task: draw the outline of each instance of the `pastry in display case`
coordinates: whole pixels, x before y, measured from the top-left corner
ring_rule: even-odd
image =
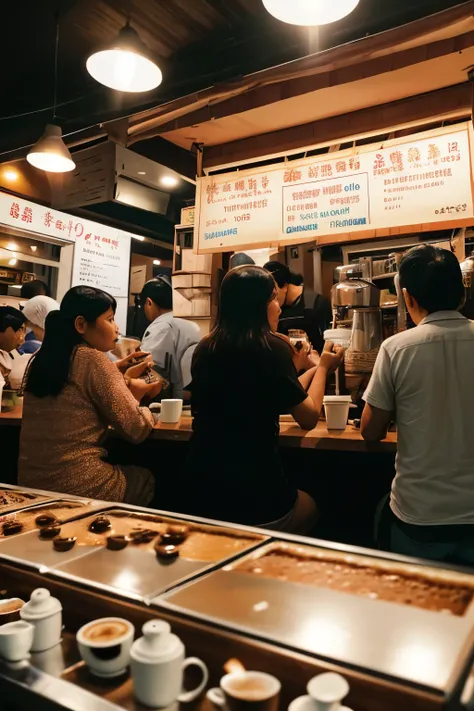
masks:
[[[53,497],[37,493],[29,492],[25,490],[2,487],[0,490],[0,516],[6,513],[35,505],[49,500]]]
[[[36,530],[40,533],[47,528],[58,527],[65,521],[86,511],[87,501],[74,500],[76,501],[59,501],[48,503],[6,514],[0,517],[0,540],[22,533],[22,534]]]
[[[53,575],[98,585],[115,592],[141,598],[154,595],[249,550],[267,540],[267,535],[241,532],[236,529],[195,523],[152,513],[140,512],[125,508],[112,507],[78,516],[68,522],[41,520],[39,530],[21,537],[21,541],[0,544],[3,548],[0,554],[41,569],[46,566]],[[38,518],[31,520],[31,527],[38,528]]]

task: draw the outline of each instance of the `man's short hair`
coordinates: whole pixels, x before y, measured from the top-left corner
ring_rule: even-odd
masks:
[[[248,266],[255,265],[255,261],[247,254],[243,252],[239,252],[233,254],[230,259],[229,264],[229,270],[240,266]]]
[[[400,287],[405,289],[416,301],[420,308],[430,312],[458,310],[464,302],[465,292],[460,265],[455,255],[450,251],[429,245],[422,245],[410,249],[402,258],[399,269]]]
[[[22,299],[30,299],[36,296],[41,295],[50,296],[50,291],[48,285],[43,281],[39,279],[35,279],[22,285],[20,294]]]
[[[172,287],[168,277],[160,277],[148,281],[145,284],[140,295],[140,302],[142,307],[148,297],[160,308],[167,310],[171,310],[173,305],[172,292]]]
[[[20,310],[10,306],[0,306],[0,333],[4,333],[10,326],[16,333],[26,322],[26,318]]]

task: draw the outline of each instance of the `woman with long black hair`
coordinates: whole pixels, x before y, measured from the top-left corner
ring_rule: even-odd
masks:
[[[150,364],[144,363],[127,370],[128,359],[112,364],[106,353],[114,348],[118,335],[118,328],[115,322],[116,301],[113,297],[94,287],[78,286],[69,290],[63,299],[59,310],[50,312],[46,320],[45,337],[40,349],[33,358],[27,372],[19,457],[19,481],[21,485],[100,499],[146,505],[153,499],[154,481],[150,471],[134,466],[114,466],[106,461],[107,453],[103,444],[109,426],[129,441],[140,443],[150,434],[154,424],[154,417],[148,408],[138,406],[144,395],[155,396],[160,386],[149,385],[138,377]]]
[[[279,415],[290,412],[301,427],[307,430],[315,427],[319,419],[327,375],[339,365],[342,354],[327,351],[322,354],[319,366],[308,370],[299,380],[293,362],[293,351],[287,341],[276,333],[280,312],[275,281],[269,272],[257,266],[242,266],[230,271],[222,281],[217,326],[197,347],[193,360],[192,381],[193,434],[186,476],[190,499],[188,507],[193,513],[218,519],[300,533],[308,532],[317,519],[316,503],[309,495],[292,487],[285,474],[278,453]]]

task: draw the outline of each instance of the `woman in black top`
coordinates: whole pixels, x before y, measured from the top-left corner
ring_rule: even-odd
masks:
[[[192,513],[217,519],[301,533],[307,532],[315,522],[317,515],[315,502],[309,495],[292,487],[285,476],[278,454],[279,414],[290,412],[302,428],[311,429],[316,426],[320,413],[327,374],[339,366],[341,354],[327,351],[322,355],[319,366],[311,368],[299,380],[292,360],[294,352],[285,339],[275,333],[280,312],[274,279],[266,270],[255,266],[242,266],[230,271],[222,282],[217,326],[198,346],[194,354],[192,370],[194,430],[187,470],[187,484],[189,489]]]
[[[272,274],[277,285],[279,302],[282,310],[278,326],[278,332],[287,335],[291,329],[300,329],[306,332],[313,348],[320,354],[324,347],[324,331],[332,326],[332,313],[330,301],[320,294],[316,295],[312,306],[306,303],[302,275],[294,272],[286,265],[276,261],[269,261],[263,267]]]

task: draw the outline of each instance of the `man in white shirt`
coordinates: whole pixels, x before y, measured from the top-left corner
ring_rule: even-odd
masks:
[[[472,374],[474,359],[474,324],[458,312],[465,294],[459,262],[451,252],[427,245],[408,250],[400,263],[399,276],[407,308],[416,327],[394,336],[382,344],[365,397],[366,403],[362,419],[362,436],[369,441],[379,441],[384,438],[391,420],[396,419],[398,432],[398,452],[396,462],[396,475],[392,485],[390,506],[394,515],[391,530],[391,550],[398,553],[432,559],[474,565],[474,385]]]
[[[147,282],[144,286],[140,296],[140,300],[147,318],[151,322],[144,335],[140,350],[151,353],[153,360],[159,371],[170,383],[170,390],[169,397],[183,399],[184,387],[190,383],[183,383],[182,361],[186,362],[187,356],[201,339],[200,329],[194,322],[174,317],[172,311],[172,287],[168,278],[162,276]]]

